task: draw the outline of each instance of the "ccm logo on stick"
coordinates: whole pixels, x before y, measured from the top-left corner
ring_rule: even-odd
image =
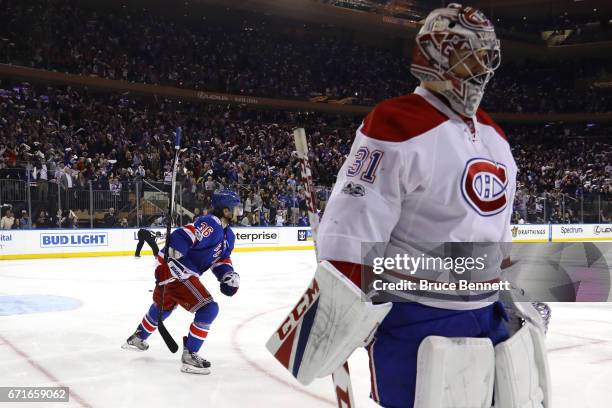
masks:
[[[299,322],[299,321],[306,311],[311,307],[318,296],[319,288],[317,281],[314,278],[310,285],[302,297],[277,331],[278,336],[281,341],[292,331]]]

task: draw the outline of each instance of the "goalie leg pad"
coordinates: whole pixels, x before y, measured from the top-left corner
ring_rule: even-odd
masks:
[[[489,338],[460,337],[452,338],[437,336],[429,336],[423,340],[418,349],[416,387],[414,408],[457,408],[462,407],[477,408],[490,408],[493,396],[495,356],[493,344]]]
[[[495,348],[496,372],[495,377],[495,408],[550,408],[550,375],[543,335],[541,329],[527,321],[524,326],[509,339],[499,344]]]
[[[424,340],[432,335],[449,338],[470,337],[484,339],[488,338],[494,345],[509,338],[504,321],[503,307],[497,303],[480,309],[460,311],[435,308],[415,303],[394,303],[393,308],[376,333],[375,340],[369,348],[370,354],[370,368],[373,378],[372,398],[383,406],[409,408],[414,406],[418,375],[427,375],[418,372],[419,347]]]
[[[361,290],[356,286],[330,263],[323,260],[318,266],[313,281],[301,299],[266,344],[268,349],[292,374],[302,384],[307,385],[316,378],[329,375],[337,368],[344,363],[356,348],[364,346],[370,342],[375,331],[392,307],[391,303],[375,305],[363,299]]]

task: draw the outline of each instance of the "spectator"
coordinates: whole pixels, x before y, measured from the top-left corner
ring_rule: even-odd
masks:
[[[304,227],[309,226],[309,220],[306,212],[305,211],[301,211],[301,215],[298,222],[298,226]]]
[[[210,174],[207,178],[207,181],[204,183],[205,189],[210,195],[216,188],[216,184],[211,175]]]
[[[122,186],[120,180],[117,178],[111,177],[110,180],[109,187],[111,194],[111,195],[116,197],[120,195]]]
[[[285,221],[284,214],[284,210],[281,210],[277,212],[275,221],[276,223],[275,225],[278,227],[284,226]]]
[[[160,214],[157,218],[154,219],[150,226],[153,227],[165,227],[165,220],[166,218],[164,214]]]
[[[29,214],[26,212],[28,211],[24,209],[22,210],[21,211],[21,215],[19,219],[19,228],[22,229],[31,229],[32,227],[32,223]]]
[[[68,210],[58,211],[58,225],[60,228],[71,229],[78,228],[78,219],[75,213],[71,210],[66,209]]]
[[[298,196],[294,193],[292,189],[291,190],[291,195],[289,198],[290,214],[290,225],[294,226],[298,224],[299,218],[299,200]]]
[[[265,211],[262,211],[261,215],[260,213],[260,221],[259,225],[263,227],[267,227],[270,225],[269,214],[269,213]]]
[[[196,207],[197,208],[194,208],[193,214],[194,214],[191,220],[192,223],[196,221],[197,218],[201,216],[200,211],[200,209]]]
[[[38,201],[46,201],[48,197],[48,177],[47,166],[44,161],[40,163],[40,170],[36,166],[34,169],[34,175],[33,179],[36,180],[36,184],[38,193]]]
[[[16,224],[13,212],[10,208],[8,209],[7,209],[5,214],[0,220],[0,229],[5,230],[14,229]]]
[[[258,189],[253,195],[253,204],[256,209],[263,210],[263,200],[260,194]]]
[[[164,170],[164,183],[166,186],[170,186],[172,183],[172,170],[170,169],[170,165],[167,165]]]
[[[68,213],[68,220],[67,227],[70,228],[78,228],[78,218],[76,214],[75,214],[73,210],[69,210]]]
[[[115,213],[115,208],[111,207],[104,217],[104,222],[105,226],[110,228],[114,227],[117,223],[117,217]]]
[[[66,165],[63,169],[63,170],[60,176],[60,184],[64,189],[68,189],[73,188],[74,185],[73,180],[72,173],[70,167]]]
[[[35,221],[35,228],[40,229],[48,228],[50,226],[49,223],[49,215],[47,211],[43,209],[41,209],[38,214]]]
[[[252,197],[248,196],[247,197],[244,204],[244,213],[248,215],[249,214],[252,212],[252,203],[251,198]]]
[[[251,220],[249,216],[250,215],[245,214],[242,218],[240,222],[240,225],[246,227],[251,226]]]

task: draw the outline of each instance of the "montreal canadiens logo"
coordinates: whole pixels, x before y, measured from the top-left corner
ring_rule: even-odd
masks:
[[[464,7],[460,12],[458,17],[461,24],[469,28],[477,30],[493,31],[493,26],[491,22],[480,10],[474,9],[470,7]]]
[[[476,158],[467,162],[462,178],[461,185],[463,196],[473,209],[483,216],[489,216],[497,214],[504,210],[508,204],[507,191],[508,180],[507,173],[507,168],[503,165],[486,159]]]

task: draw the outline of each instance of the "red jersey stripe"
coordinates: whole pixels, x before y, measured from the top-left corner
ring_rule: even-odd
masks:
[[[391,142],[403,142],[420,135],[434,128],[448,120],[448,117],[434,107],[421,96],[413,93],[408,95],[398,97],[386,100],[378,104],[368,115],[365,119],[361,131],[367,136],[379,140]]]

